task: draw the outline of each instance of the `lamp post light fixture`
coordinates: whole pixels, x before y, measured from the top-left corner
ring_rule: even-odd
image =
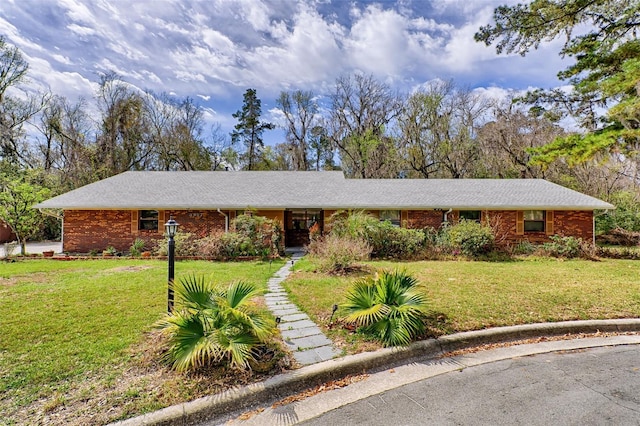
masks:
[[[174,305],[174,293],[173,289],[175,256],[175,243],[174,239],[179,225],[171,215],[169,219],[165,224],[165,229],[167,237],[169,238],[168,243],[168,313],[172,313]]]

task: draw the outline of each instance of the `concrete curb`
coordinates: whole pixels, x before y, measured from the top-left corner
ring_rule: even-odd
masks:
[[[338,358],[308,366],[272,377],[264,381],[173,406],[113,424],[119,426],[162,425],[194,425],[227,414],[240,411],[259,404],[266,404],[326,382],[344,377],[350,374],[359,374],[398,366],[412,360],[435,358],[453,350],[477,346],[481,344],[504,342],[538,337],[585,333],[608,332],[640,332],[640,319],[617,319],[615,320],[595,320],[532,324],[489,329],[467,332],[416,342],[406,348],[392,348]]]

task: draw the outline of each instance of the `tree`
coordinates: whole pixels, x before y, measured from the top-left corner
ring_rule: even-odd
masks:
[[[332,99],[328,135],[338,151],[342,168],[348,177],[357,178],[392,178],[398,176],[399,170],[397,150],[394,139],[385,133],[400,112],[401,98],[391,90],[388,85],[378,81],[372,76],[355,74],[351,76],[342,76],[337,79]]]
[[[310,165],[309,158],[310,140],[312,136],[312,131],[318,120],[318,106],[315,100],[312,92],[298,90],[291,93],[282,91],[276,102],[285,117],[285,135],[291,160],[293,170],[310,170]]]
[[[557,75],[562,79],[570,81],[574,91],[567,93],[559,89],[548,91],[539,90],[531,93],[525,100],[540,107],[547,106],[557,113],[573,115],[587,132],[558,138],[553,143],[536,150],[534,161],[540,164],[547,164],[561,157],[565,157],[574,164],[589,160],[599,153],[618,152],[630,158],[636,156],[640,143],[640,42],[636,36],[640,21],[640,2],[624,0],[535,0],[526,5],[500,6],[494,10],[494,24],[481,27],[474,39],[489,45],[496,43],[497,52],[516,52],[523,55],[545,43],[563,35],[566,40],[560,52],[562,56],[575,57],[575,62]],[[610,107],[606,116],[599,116],[597,108]]]
[[[4,160],[32,168],[34,161],[31,156],[31,152],[24,138],[24,125],[41,110],[48,100],[48,95],[41,95],[26,93],[20,97],[7,95],[8,88],[18,88],[20,83],[25,81],[29,65],[17,47],[8,45],[4,37],[0,36],[0,160]]]
[[[45,200],[50,194],[50,190],[35,183],[33,173],[28,173],[24,172],[20,175],[12,176],[5,174],[0,174],[0,220],[4,221],[15,233],[21,248],[21,254],[26,255],[26,243],[27,239],[34,235],[39,231],[44,219],[42,213],[32,207],[34,205]]]
[[[264,145],[262,135],[265,130],[271,130],[275,128],[274,124],[260,121],[261,111],[261,102],[256,94],[256,90],[248,88],[243,97],[243,108],[231,115],[239,121],[234,128],[235,129],[231,134],[232,144],[240,141],[246,146],[246,152],[240,157],[245,161],[245,170],[255,170],[262,157],[262,152]]]
[[[102,76],[98,93],[98,102],[102,113],[100,134],[98,134],[94,166],[98,172],[98,178],[105,178],[129,170],[144,170],[149,159],[153,152],[153,145],[148,142],[147,134],[149,129],[145,109],[145,104],[143,95],[112,72]]]
[[[422,178],[437,177],[463,178],[474,176],[480,149],[475,139],[477,130],[483,121],[490,104],[485,99],[469,90],[457,88],[452,82],[437,81],[410,95],[398,119],[400,145],[405,161],[413,172]]]
[[[74,189],[97,180],[91,166],[95,148],[93,139],[89,139],[88,135],[92,133],[92,127],[85,100],[81,98],[77,103],[72,103],[64,97],[54,95],[43,110],[40,119],[40,123],[38,127],[44,138],[38,147],[41,158],[39,165],[48,173],[56,178],[59,186],[62,191]]]
[[[551,142],[556,138],[565,134],[564,130],[556,123],[550,120],[544,114],[536,114],[532,111],[527,112],[523,107],[518,105],[510,98],[501,103],[494,105],[492,109],[492,120],[481,127],[478,132],[478,144],[481,149],[482,162],[488,176],[504,178],[546,178],[545,170],[530,163],[531,155],[529,150],[543,146]]]
[[[336,166],[334,163],[334,150],[326,129],[323,125],[318,125],[311,128],[309,143],[310,153],[309,157],[311,169],[316,171],[323,170],[335,170]]]

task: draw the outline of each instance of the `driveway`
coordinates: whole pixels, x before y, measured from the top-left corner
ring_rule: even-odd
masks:
[[[26,249],[27,253],[32,254],[40,254],[44,251],[52,250],[56,253],[62,253],[62,243],[54,241],[40,241],[38,242],[27,242]],[[0,244],[0,257],[6,257],[5,248],[5,243]],[[13,252],[14,256],[15,255],[20,253],[20,247],[18,245]]]
[[[640,425],[640,338],[628,335],[514,346],[438,359],[422,360],[372,374],[343,388],[318,393],[307,398],[256,410],[245,416],[226,418],[228,425],[262,426],[303,424],[308,425],[508,425],[603,424]],[[216,421],[201,424],[211,425],[224,422]]]

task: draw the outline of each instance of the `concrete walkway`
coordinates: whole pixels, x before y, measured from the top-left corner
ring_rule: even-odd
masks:
[[[286,292],[281,284],[290,274],[295,263],[302,257],[303,253],[295,252],[290,260],[268,280],[268,292],[265,296],[266,305],[276,317],[280,319],[279,328],[284,341],[292,352],[297,362],[303,365],[308,365],[329,360],[341,354],[341,352],[333,347],[332,341],[325,336],[317,325],[305,314],[300,311],[297,306],[290,302]]]

